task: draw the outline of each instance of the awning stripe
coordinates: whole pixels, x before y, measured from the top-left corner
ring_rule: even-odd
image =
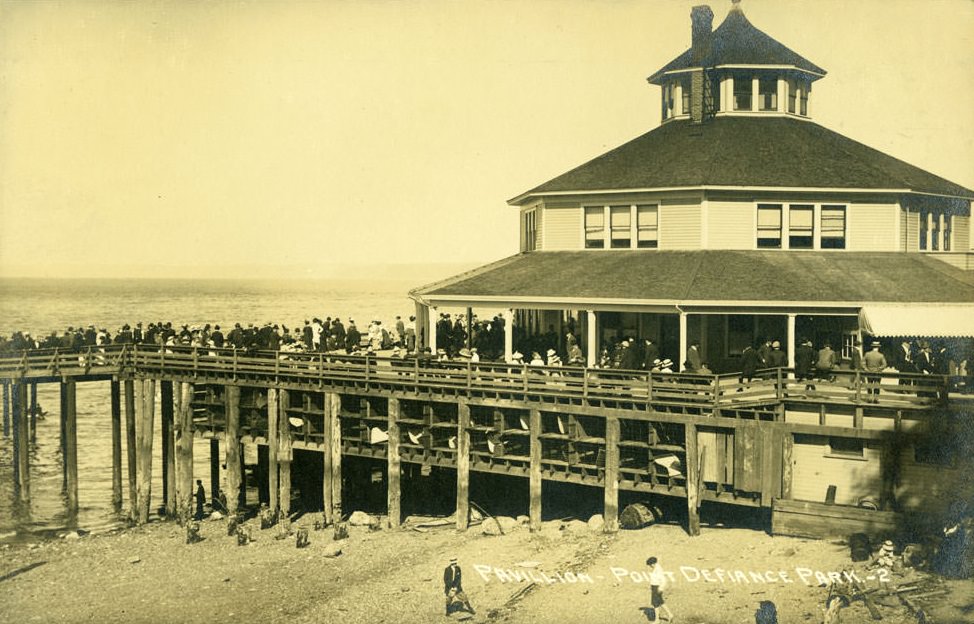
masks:
[[[974,337],[974,304],[964,305],[924,304],[877,304],[862,307],[860,311],[859,322],[862,331],[873,336],[913,336],[936,337]]]

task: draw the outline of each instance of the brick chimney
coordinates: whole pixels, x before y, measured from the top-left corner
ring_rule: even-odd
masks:
[[[691,58],[693,65],[700,68],[692,70],[690,77],[690,116],[693,123],[703,123],[706,113],[704,106],[705,77],[703,67],[708,61],[712,51],[712,42],[711,37],[713,21],[713,13],[710,7],[706,5],[692,7],[691,14],[692,31]]]
[[[698,5],[691,8],[692,35],[691,52],[694,64],[699,63],[709,55],[711,46],[710,36],[712,31],[714,13],[708,5]]]

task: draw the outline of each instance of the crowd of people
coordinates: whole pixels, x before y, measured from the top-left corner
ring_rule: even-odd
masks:
[[[388,326],[375,318],[361,331],[352,318],[311,318],[290,327],[269,322],[260,325],[236,323],[227,329],[217,324],[194,325],[157,322],[126,324],[114,331],[92,325],[70,327],[38,337],[19,331],[9,336],[0,335],[0,354],[52,348],[75,353],[87,348],[129,344],[218,349],[230,348],[248,352],[266,351],[357,354],[391,352],[392,357],[418,357],[423,359],[498,362],[505,362],[505,320],[500,314],[487,319],[442,313],[434,325],[436,350],[419,347],[426,343],[423,327],[417,327],[416,317],[398,317]],[[904,339],[895,343],[874,341],[865,353],[853,348],[851,361],[843,361],[827,339],[816,347],[807,337],[798,340],[794,356],[794,377],[811,385],[814,380],[833,381],[838,371],[891,372],[950,376],[964,380],[970,376],[968,353],[949,340],[938,343],[920,339]],[[612,343],[603,346],[595,364],[598,368],[610,369],[713,374],[702,354],[699,342],[691,339],[680,365],[662,353],[653,339],[622,336]],[[517,324],[512,329],[513,352],[505,363],[535,366],[585,366],[588,360],[579,343],[573,322],[569,322],[560,335],[551,325],[546,332],[530,333]],[[742,383],[753,379],[761,369],[787,368],[790,362],[780,340],[769,338],[754,346],[745,347],[737,364]]]

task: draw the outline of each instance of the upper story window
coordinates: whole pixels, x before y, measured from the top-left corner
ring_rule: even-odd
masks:
[[[522,234],[521,251],[534,251],[537,247],[537,211],[533,209],[522,213],[521,218],[521,230]]]
[[[924,212],[920,212],[919,221],[919,250],[928,250],[929,230],[929,213]]]
[[[627,205],[621,206],[610,206],[610,222],[611,248],[631,248],[631,207]]]
[[[605,248],[605,212],[603,206],[585,206],[584,211],[585,248]]]
[[[733,75],[733,102],[735,111],[748,111],[752,110],[752,94],[753,90],[752,77],[748,75],[738,74]]]
[[[823,249],[845,249],[846,245],[846,211],[845,206],[831,205],[823,205],[821,209],[821,222],[820,229],[821,233],[820,246]]]
[[[669,82],[663,85],[662,94],[662,116],[664,120],[673,116],[674,112],[674,87],[673,83]]]
[[[943,243],[942,247],[943,251],[951,251],[951,237],[952,215],[944,215],[943,220]]]
[[[654,248],[658,247],[658,206],[654,205],[639,205],[636,207],[637,215],[637,246],[640,248]]]
[[[782,206],[779,204],[758,204],[757,221],[757,248],[781,248],[782,242]]]
[[[762,111],[778,111],[777,91],[778,83],[777,78],[773,77],[761,78],[759,81],[759,109]]]
[[[814,246],[814,207],[811,205],[789,205],[789,249],[812,249]]]
[[[930,221],[930,225],[928,238],[930,243],[930,249],[934,251],[940,251],[940,222],[939,215],[933,214],[932,213],[928,215]]]
[[[801,89],[799,97],[800,100],[799,105],[800,103],[799,114],[802,116],[808,116],[808,98],[809,94],[808,85],[804,84]]]
[[[691,80],[689,76],[686,76],[680,79],[681,91],[681,113],[685,115],[689,115],[691,111]]]
[[[796,81],[793,78],[787,81],[788,97],[787,112],[792,114],[796,113],[797,107],[797,90],[798,86]]]

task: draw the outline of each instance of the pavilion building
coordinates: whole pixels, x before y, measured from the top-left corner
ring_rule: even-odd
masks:
[[[827,72],[752,25],[736,1],[721,25],[713,30],[713,12],[705,5],[691,9],[691,47],[647,78],[662,91],[662,117],[660,126],[508,201],[520,211],[520,254],[411,292],[429,346],[435,347],[433,324],[442,309],[502,309],[508,328],[515,324],[533,334],[575,326],[589,365],[595,365],[601,349],[628,335],[654,339],[665,356],[682,363],[690,342],[698,342],[704,358],[716,372],[737,370],[743,349],[769,338],[780,339],[792,365],[798,338],[831,342],[846,360],[867,335],[874,337],[962,338],[965,345],[974,333],[974,270],[970,216],[973,191],[823,127],[811,120],[813,86]],[[514,347],[509,330],[504,344],[507,357]]]

